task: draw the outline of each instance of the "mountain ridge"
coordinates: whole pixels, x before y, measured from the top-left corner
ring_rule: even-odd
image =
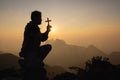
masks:
[[[47,42],[46,44],[51,44],[53,48],[52,49],[52,50],[48,55],[45,60],[45,63],[51,66],[58,65],[64,67],[75,66],[79,66],[83,67],[85,66],[85,62],[90,59],[94,56],[101,56],[110,58],[110,60],[111,62],[116,64],[120,64],[120,59],[119,61],[120,53],[120,52],[116,52],[116,53],[114,52],[109,55],[108,55],[101,50],[94,46],[95,45],[90,45],[87,47],[80,46],[67,44],[64,40],[56,39],[57,40],[52,40]],[[15,58],[11,59],[10,59],[4,56],[1,57],[1,55],[9,54],[9,58],[11,54],[12,53],[5,53],[1,51],[0,52],[0,60],[2,63],[1,63],[0,63],[1,65],[0,66],[1,67],[2,64],[3,66],[3,62],[4,64],[5,62],[6,64],[8,60],[11,64],[9,65],[16,65],[16,64],[18,65],[20,64],[17,64],[17,62],[19,58],[20,57],[18,57],[14,55],[13,56],[17,58],[13,59]],[[13,64],[14,63],[15,61],[15,64]],[[5,60],[2,60],[3,59]],[[8,65],[9,66],[8,64],[6,66]]]
[[[56,64],[61,65],[66,67],[74,65],[77,65],[82,64],[79,66],[83,66],[86,61],[94,56],[107,56],[103,51],[97,48],[93,45],[87,46],[89,47],[84,47],[80,46],[72,45],[67,44],[64,40],[57,39],[55,40],[50,40],[45,44],[51,44],[53,48],[51,52],[49,53],[47,59],[46,57],[46,61],[49,65],[49,63],[52,64]],[[54,61],[58,60],[57,61],[57,62]],[[66,65],[67,64],[69,65]]]

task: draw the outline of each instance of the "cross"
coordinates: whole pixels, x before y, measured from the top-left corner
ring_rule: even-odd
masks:
[[[44,22],[48,22],[48,26],[50,21],[51,22],[51,20],[49,20],[49,19],[48,17],[47,20]]]

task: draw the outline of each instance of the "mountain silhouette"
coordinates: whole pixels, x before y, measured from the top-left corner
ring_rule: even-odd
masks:
[[[20,58],[10,53],[6,53],[0,52],[0,71],[1,69],[14,68],[19,68],[18,60]]]
[[[15,68],[13,69],[19,69],[20,67],[20,65],[18,63],[19,57],[15,55],[14,55],[11,53],[5,53],[1,51],[0,52],[0,71],[10,69],[12,71],[11,69]],[[45,68],[47,71],[47,75],[50,79],[54,78],[57,74],[60,74],[66,72],[66,69],[62,68],[64,67],[58,66],[50,66],[46,64],[45,67]],[[9,73],[10,73],[10,72],[9,71]]]
[[[103,51],[97,48],[93,45],[91,45],[87,47],[78,46],[74,45],[67,44],[64,40],[57,39],[55,40],[50,40],[46,43],[48,43],[52,44],[52,48],[53,48],[49,55],[48,55],[46,59],[46,63],[54,65],[54,64],[59,65],[66,67],[68,67],[74,65],[78,65],[82,67],[84,67],[86,61],[94,56],[107,56]]]
[[[108,58],[109,58],[111,63],[116,64],[114,65],[120,64],[120,52],[112,52],[109,56],[108,54]]]
[[[67,70],[60,66],[53,66],[45,65],[45,69],[47,70],[47,75],[50,80],[54,78],[56,75],[61,74],[66,72]]]

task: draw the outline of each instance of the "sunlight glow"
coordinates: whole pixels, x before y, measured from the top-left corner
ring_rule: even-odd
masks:
[[[56,28],[54,27],[52,27],[51,30],[51,32],[56,32]]]

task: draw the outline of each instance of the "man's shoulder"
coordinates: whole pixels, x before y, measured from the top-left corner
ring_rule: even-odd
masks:
[[[31,22],[27,23],[26,27],[29,28],[35,27],[33,26],[35,25]]]
[[[38,32],[39,31],[39,27],[31,22],[27,23],[27,24],[25,28],[26,31],[34,32]]]
[[[25,28],[28,29],[35,29],[35,25],[33,23],[29,22],[29,24],[28,22]]]

